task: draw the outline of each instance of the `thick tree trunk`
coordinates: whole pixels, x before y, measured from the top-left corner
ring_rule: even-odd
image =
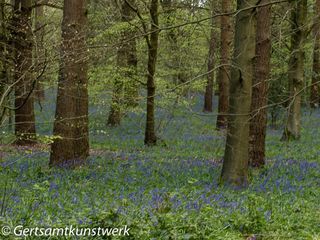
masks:
[[[213,104],[214,78],[215,72],[214,74],[215,60],[214,62],[215,49],[216,41],[214,28],[213,23],[214,25],[214,21],[212,19],[210,41],[209,45],[208,64],[208,68],[207,81],[204,98],[204,106],[203,111],[206,112],[212,112],[213,110]],[[212,15],[214,15],[214,6],[213,1],[211,5],[212,11]]]
[[[55,137],[51,150],[50,162],[50,166],[60,166],[65,164],[68,166],[76,166],[81,164],[85,161],[89,154],[88,108],[88,98],[87,57],[86,39],[87,21],[87,15],[86,0],[65,0],[64,5],[62,27],[61,62],[60,64],[56,113],[53,133]]]
[[[44,36],[45,32],[44,23],[44,6],[40,6],[35,8],[35,35],[36,39],[35,46],[35,57],[36,71],[38,75],[40,75],[44,67],[45,61],[46,61],[44,45]],[[45,96],[45,94],[43,82],[44,80],[42,76],[38,79],[38,80],[36,84],[35,94],[39,101],[44,100]]]
[[[216,126],[217,129],[225,129],[227,126],[227,117],[229,101],[229,90],[230,68],[230,63],[231,53],[233,38],[232,21],[232,17],[228,15],[221,16],[221,40],[220,55],[221,59],[220,62],[222,66],[219,68],[218,75],[219,92],[218,111]],[[232,1],[228,0],[222,0],[222,12],[231,12],[233,9],[232,5]]]
[[[249,128],[251,105],[251,97],[255,52],[256,13],[254,9],[244,10],[238,13],[236,20],[235,45],[233,60],[233,66],[231,75],[230,90],[230,115],[228,119],[228,130],[221,180],[223,182],[227,184],[240,185],[247,185],[248,175],[249,145]],[[259,0],[238,0],[237,9],[240,10],[251,6],[255,6]]]
[[[129,79],[129,84],[128,82],[125,86],[125,106],[130,107],[135,107],[138,105],[139,101],[139,84],[136,80],[137,74],[137,67],[138,63],[137,54],[137,49],[136,42],[135,38],[136,32],[132,30],[131,30],[127,32],[127,39],[131,39],[128,41],[127,50],[127,60],[126,58],[127,65],[125,73],[127,78]]]
[[[145,145],[151,146],[156,144],[157,138],[155,132],[155,118],[154,114],[155,108],[154,104],[155,94],[155,79],[154,81],[157,60],[158,42],[159,31],[158,24],[158,0],[151,0],[150,12],[151,20],[151,30],[150,37],[148,43],[148,65],[147,88],[147,114],[146,119],[145,140],[144,138]]]
[[[31,8],[32,0],[16,0],[14,7],[14,17],[13,22],[15,31],[14,34],[13,39],[15,51],[15,60],[14,79],[17,83],[15,86],[15,126],[16,144],[21,145],[31,144],[35,143],[36,135],[34,107],[34,99],[33,92],[35,83],[34,76],[32,72],[32,50],[33,46],[32,41],[32,29],[31,16],[32,10]]]
[[[252,93],[251,113],[250,132],[250,149],[249,153],[250,159],[250,165],[254,167],[262,167],[265,163],[265,143],[267,120],[267,91],[268,93],[267,81],[269,77],[270,69],[271,45],[271,5],[263,7],[257,9],[257,21],[256,44],[256,53],[254,75]],[[260,4],[270,3],[270,0],[262,0]]]
[[[289,91],[289,95],[288,114],[285,129],[282,138],[283,141],[296,140],[300,138],[301,122],[301,103],[302,91],[304,83],[304,46],[306,35],[305,23],[307,15],[307,0],[302,0],[298,1],[291,1],[292,11],[292,17],[291,21],[292,25],[291,48],[291,53],[289,63],[288,71]]]
[[[310,98],[310,105],[313,109],[314,108],[318,107],[320,103],[320,89],[319,91],[320,85],[320,24],[319,20],[320,14],[320,0],[316,0],[315,9],[315,22],[313,32],[314,30],[314,41],[313,62],[313,69],[312,80]]]
[[[117,52],[117,61],[118,73],[117,79],[114,80],[114,85],[112,101],[108,118],[107,124],[111,126],[116,126],[120,125],[122,116],[122,108],[129,106],[136,106],[138,103],[139,91],[138,85],[135,79],[134,79],[137,73],[137,58],[136,41],[134,37],[135,33],[132,29],[126,29],[122,34],[122,39],[121,43]],[[135,3],[135,0],[128,0],[122,2],[121,11],[121,22],[131,22],[134,18],[134,13],[131,7],[134,7]]]

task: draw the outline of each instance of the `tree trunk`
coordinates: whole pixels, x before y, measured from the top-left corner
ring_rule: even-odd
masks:
[[[203,111],[206,112],[212,112],[213,108],[212,103],[213,105],[214,77],[214,69],[215,63],[214,58],[216,41],[215,36],[214,25],[213,27],[214,22],[212,19],[210,41],[209,47],[208,62],[208,68],[207,81],[204,98],[204,107]],[[212,15],[214,15],[214,7],[213,0],[211,4],[212,11]]]
[[[291,46],[291,51],[288,70],[289,92],[289,97],[288,114],[285,129],[282,138],[283,141],[296,140],[300,138],[301,122],[301,101],[302,93],[304,82],[304,45],[306,37],[305,22],[307,19],[307,0],[302,0],[298,1],[292,1],[291,4],[292,9],[291,18],[292,27]]]
[[[14,26],[18,26],[17,19],[14,14],[15,10],[14,8],[10,8],[10,12],[6,12],[4,7],[7,2],[4,0],[0,1],[1,6],[0,11],[1,11],[0,24],[1,28],[0,33],[0,85],[0,96],[3,97],[2,106],[0,105],[1,117],[0,115],[1,124],[8,119],[8,128],[9,132],[12,132],[14,125],[13,121],[14,117],[14,110],[8,109],[3,106],[9,106],[13,109],[14,101],[14,91],[12,92],[13,89],[11,87],[9,92],[6,92],[6,96],[2,96],[8,88],[12,84],[15,73],[14,69],[15,67],[14,60],[15,62],[15,54],[13,41],[16,36],[16,29]],[[14,6],[14,2],[11,1],[12,6]]]
[[[5,22],[4,5],[5,1],[4,0],[0,0],[0,100],[5,90],[5,87],[7,83],[6,65],[5,52],[5,47],[7,43],[6,38],[6,29]],[[4,107],[0,105],[0,110],[1,110],[0,114],[2,114],[2,107]]]
[[[85,161],[89,154],[88,108],[88,98],[87,57],[86,39],[87,21],[87,15],[86,0],[65,0],[64,3],[62,27],[61,60],[59,74],[56,113],[53,133],[55,137],[51,150],[50,162],[50,166],[62,166],[60,165],[75,166],[80,165]]]
[[[35,59],[36,71],[38,75],[40,75],[44,67],[44,66],[46,59],[44,45],[44,36],[45,32],[44,23],[44,6],[39,6],[35,8],[35,35],[36,39],[35,46]],[[39,101],[44,100],[45,96],[44,88],[43,83],[43,78],[42,76],[37,80],[35,94]]]
[[[255,50],[256,14],[254,9],[239,11],[236,18],[235,46],[233,60],[233,66],[231,75],[230,90],[230,115],[228,119],[228,130],[221,180],[223,183],[235,185],[246,185],[248,178],[249,143],[249,126],[251,106],[251,98],[253,71],[254,68]],[[237,4],[237,9],[240,10],[251,6],[255,6],[259,0],[239,0]]]
[[[150,12],[151,20],[151,24],[150,37],[148,43],[148,65],[147,88],[147,114],[146,119],[145,140],[144,138],[145,145],[151,146],[156,144],[157,138],[155,132],[155,118],[154,113],[155,109],[154,105],[155,93],[155,82],[154,78],[155,74],[157,57],[158,45],[159,28],[158,27],[158,0],[151,0]]]
[[[227,126],[227,117],[229,101],[229,90],[230,68],[230,62],[233,36],[232,23],[232,17],[226,15],[221,17],[221,43],[220,52],[221,58],[220,62],[222,66],[219,68],[218,75],[219,92],[218,111],[216,126],[217,129],[225,129]],[[233,10],[232,1],[228,0],[222,0],[222,12],[230,12]]]
[[[170,29],[166,31],[166,39],[168,40],[171,53],[172,59],[170,59],[170,65],[169,65],[172,71],[178,69],[176,68],[180,68],[180,60],[178,54],[179,46],[177,33],[175,29]],[[172,0],[162,0],[161,3],[162,8],[165,21],[165,27],[169,27],[174,25],[175,23],[175,15],[176,7],[173,2]],[[173,79],[176,84],[178,84],[178,74],[180,73],[174,73],[173,75],[174,79]]]
[[[267,81],[269,77],[270,69],[271,45],[271,4],[257,9],[257,21],[256,44],[256,53],[254,75],[252,93],[251,113],[250,132],[250,149],[249,153],[250,161],[250,165],[254,167],[262,167],[265,163],[265,143],[267,120],[267,91],[268,93]],[[270,0],[262,0],[259,4],[265,4],[270,2]]]
[[[35,116],[34,113],[34,98],[33,93],[35,82],[32,70],[32,44],[32,29],[31,16],[32,10],[31,8],[32,0],[16,0],[14,7],[14,17],[13,22],[15,31],[14,34],[13,39],[15,51],[15,61],[14,78],[17,83],[15,86],[15,126],[16,144],[21,145],[34,144],[36,140]]]
[[[6,52],[7,52],[8,37],[7,30],[7,26],[5,15],[5,7],[4,9],[5,0],[0,0],[0,127],[5,120],[6,110],[4,106],[7,104],[8,96],[4,96],[5,94],[6,88],[8,84],[8,69],[7,59],[8,57]]]
[[[115,80],[114,81],[114,86],[112,100],[112,104],[110,108],[110,111],[107,124],[110,126],[116,126],[120,125],[121,121],[122,110],[123,106],[124,99],[123,93],[124,95],[124,72],[127,64],[125,63],[126,59],[127,50],[123,43],[122,43],[117,51],[117,67],[118,73]]]
[[[122,34],[121,43],[117,52],[117,59],[118,75],[114,82],[114,86],[113,93],[112,102],[109,115],[107,124],[111,126],[115,126],[120,125],[121,121],[122,113],[122,108],[129,106],[136,106],[138,103],[138,98],[139,94],[138,90],[138,85],[135,79],[134,79],[137,73],[137,58],[136,41],[134,37],[135,33],[132,29],[126,29]],[[122,2],[121,11],[121,22],[131,22],[134,18],[134,13],[130,7],[135,5],[135,0],[128,0]]]
[[[320,93],[319,89],[320,85],[320,37],[320,24],[319,20],[320,14],[320,0],[316,0],[315,9],[315,17],[314,30],[313,28],[314,34],[314,40],[313,63],[313,67],[312,82],[311,86],[310,103],[311,108],[315,108],[319,106],[320,102]]]
[[[132,30],[127,31],[127,36],[126,38],[131,40],[128,40],[127,51],[127,57],[126,59],[127,65],[125,73],[129,81],[125,86],[125,106],[130,107],[135,107],[138,105],[139,101],[139,84],[136,80],[137,74],[137,70],[138,62],[137,55],[136,38],[135,40],[136,31]],[[135,18],[133,17],[129,19],[127,21],[131,21]],[[132,16],[132,11],[130,11],[130,15],[128,16]]]

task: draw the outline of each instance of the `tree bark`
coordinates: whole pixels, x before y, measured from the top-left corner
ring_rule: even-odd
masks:
[[[117,52],[117,62],[118,72],[117,77],[114,81],[114,85],[112,101],[108,118],[107,124],[111,126],[116,126],[120,125],[122,116],[122,108],[129,106],[136,106],[138,103],[138,95],[139,97],[138,85],[135,79],[134,79],[137,73],[137,58],[136,41],[134,37],[135,33],[132,29],[126,29],[122,34],[121,43]],[[123,0],[121,8],[121,22],[131,22],[134,18],[134,13],[131,7],[135,6],[135,0]]]
[[[15,133],[16,137],[15,144],[22,145],[34,144],[36,141],[36,134],[34,108],[34,98],[33,93],[35,81],[32,71],[32,51],[33,47],[32,38],[32,29],[31,16],[32,10],[31,8],[32,0],[16,0],[14,7],[14,19],[13,17],[14,31],[13,38],[15,53],[15,60],[14,79],[17,83],[15,86]]]
[[[316,108],[319,106],[320,102],[320,90],[319,92],[320,84],[320,25],[319,21],[320,13],[320,0],[316,0],[315,7],[315,21],[313,31],[314,37],[314,41],[313,62],[313,70],[311,87],[310,100],[310,107],[312,108]]]
[[[147,114],[146,119],[145,140],[144,138],[145,145],[149,146],[156,145],[157,139],[155,132],[155,118],[154,114],[155,108],[154,104],[155,94],[155,79],[154,81],[156,66],[157,59],[158,43],[159,30],[158,23],[158,0],[151,0],[150,13],[151,18],[151,22],[150,37],[148,43],[148,65],[147,88]]]
[[[123,80],[125,68],[127,64],[125,63],[126,59],[127,49],[122,43],[117,52],[117,67],[118,73],[115,80],[114,81],[114,86],[111,106],[107,124],[110,126],[116,126],[120,125],[121,121],[122,113],[122,109],[120,109],[124,107],[124,78]]]
[[[89,141],[88,118],[88,99],[87,54],[86,41],[87,19],[87,11],[86,0],[64,0],[62,28],[61,61],[59,71],[59,75],[57,99],[56,113],[53,133],[55,138],[51,148],[50,162],[49,166],[59,166],[66,165],[70,167],[76,166],[84,163],[89,154]]]
[[[4,5],[5,1],[4,0],[0,0],[0,98],[1,98],[4,92],[5,87],[7,83],[6,63],[5,54],[5,47],[7,43],[6,38],[6,31],[5,20]],[[3,106],[0,106],[0,109],[1,111]],[[2,111],[0,113],[1,115],[2,113]]]
[[[167,61],[167,65],[172,76],[172,82],[177,85],[182,85],[187,82],[186,68],[184,58],[181,54],[181,43],[179,39],[179,31],[176,29],[170,29],[166,31],[165,30],[167,41],[168,39],[170,56]],[[167,27],[174,26],[176,21],[177,1],[169,0],[161,0],[161,4],[163,11],[163,15],[165,19],[165,23]],[[188,86],[179,87],[181,95],[186,95]]]
[[[262,167],[265,163],[265,143],[267,120],[267,94],[268,90],[267,81],[269,77],[270,69],[271,47],[271,4],[257,9],[257,21],[256,44],[256,53],[254,75],[252,93],[251,113],[250,132],[250,149],[249,153],[250,159],[250,165],[254,167]],[[270,2],[270,0],[262,0],[259,4],[265,4]]]
[[[136,31],[131,29],[127,32],[126,37],[128,39],[127,52],[127,56],[126,61],[127,65],[126,69],[125,74],[129,81],[129,83],[125,85],[125,95],[126,93],[125,102],[125,106],[130,107],[135,107],[138,105],[139,101],[139,84],[136,80],[137,74],[137,70],[138,62],[137,53],[136,38],[135,40]],[[134,18],[133,13],[131,9],[126,10],[130,10],[130,14],[129,12],[127,17],[128,21],[132,21]],[[133,5],[135,1],[133,0]]]
[[[300,138],[301,122],[301,103],[302,91],[304,83],[304,46],[306,37],[305,22],[307,19],[307,0],[302,0],[298,1],[291,1],[291,6],[292,10],[291,17],[292,28],[291,43],[291,52],[288,69],[289,93],[289,101],[286,125],[284,131],[282,138],[283,141],[296,140]]]
[[[255,9],[248,10],[244,10],[239,12],[236,19],[235,46],[233,60],[233,66],[231,75],[230,90],[230,115],[228,119],[228,131],[225,150],[224,159],[221,177],[221,181],[226,184],[239,185],[246,185],[248,180],[249,141],[249,127],[251,104],[252,81],[253,75],[255,53],[256,17]],[[257,5],[258,0],[239,0],[237,4],[237,9],[240,10],[248,7]]]
[[[216,127],[218,130],[227,128],[227,117],[229,102],[229,92],[230,64],[233,32],[232,27],[232,20],[231,16],[226,15],[221,17],[221,40],[220,54],[221,58],[220,62],[222,66],[219,68],[218,75],[219,93],[218,110],[218,114],[217,118]],[[232,5],[232,1],[228,0],[222,0],[221,5],[222,3],[222,12],[231,12],[233,9]]]
[[[7,52],[8,37],[7,28],[7,27],[4,4],[5,4],[5,0],[0,0],[0,101],[1,99],[0,106],[0,126],[4,121],[6,113],[6,109],[4,106],[7,104],[8,96],[4,96],[8,82],[8,65],[7,61],[8,56],[6,52]]]
[[[36,70],[37,74],[40,75],[42,71],[45,66],[44,66],[46,59],[44,45],[44,40],[45,28],[43,22],[44,24],[44,6],[42,5],[35,8],[35,35],[36,39],[35,46],[35,54],[36,60],[35,58]],[[45,94],[43,82],[44,80],[42,75],[37,81],[36,85],[35,94],[38,100],[40,101],[45,99]]]
[[[212,19],[211,28],[210,41],[209,45],[208,62],[208,66],[207,82],[205,90],[204,101],[204,106],[203,111],[206,112],[212,112],[213,110],[213,106],[214,77],[215,73],[214,72],[215,62],[214,58],[216,41],[214,27],[214,22]],[[211,4],[212,11],[212,15],[214,15],[214,7],[213,0]]]
[[[13,120],[15,111],[3,106],[9,106],[12,108],[14,104],[14,91],[12,92],[15,89],[10,88],[10,90],[4,97],[3,95],[10,85],[12,84],[15,73],[14,68],[15,70],[16,65],[14,63],[16,58],[15,53],[14,38],[15,40],[17,30],[14,26],[18,26],[17,19],[14,14],[16,9],[11,8],[9,12],[5,12],[5,7],[6,1],[2,0],[0,2],[1,6],[0,11],[1,11],[0,24],[1,28],[0,33],[0,85],[0,96],[3,97],[2,106],[0,106],[0,121],[3,123],[8,118],[8,128],[9,132],[12,132],[14,125]],[[10,1],[11,5],[14,6],[14,1]]]

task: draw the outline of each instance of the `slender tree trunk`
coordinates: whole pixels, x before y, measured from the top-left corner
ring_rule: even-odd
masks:
[[[172,59],[170,59],[170,65],[169,65],[172,70],[179,68],[180,68],[180,60],[178,54],[179,47],[177,32],[173,29],[169,29],[166,33],[166,39],[168,40],[171,53]],[[163,8],[163,13],[165,20],[166,27],[169,27],[174,25],[175,17],[175,12],[176,10],[172,0],[162,0],[161,2],[162,10]],[[178,85],[178,73],[174,73],[176,74],[173,74],[174,78],[174,80]]]
[[[214,27],[214,22],[212,19],[210,41],[209,47],[208,62],[208,68],[207,81],[204,98],[204,106],[203,111],[206,112],[212,112],[213,108],[212,103],[213,105],[214,78],[215,73],[214,75],[215,60],[214,62],[215,49],[216,41]],[[213,0],[211,4],[212,11],[212,15],[214,15],[214,7]]]
[[[2,49],[4,52],[2,56],[4,61],[3,62],[3,67],[4,71],[2,72],[3,76],[4,84],[6,85],[10,85],[14,82],[16,62],[15,46],[14,41],[16,38],[16,30],[18,30],[14,27],[18,25],[17,20],[15,13],[16,12],[14,8],[11,8],[9,12],[4,12],[5,8],[2,8],[2,16],[3,20],[2,25],[3,33],[4,33],[2,41],[5,41]],[[12,132],[15,127],[14,121],[15,111],[10,109],[6,109],[6,111],[2,111],[4,118],[8,117],[8,132]],[[7,106],[11,106],[13,109],[14,105],[15,93],[10,91],[6,97],[5,95],[5,102]],[[14,5],[14,1],[12,0],[10,2],[13,7]],[[13,88],[9,90],[14,90]],[[1,1],[6,2],[5,0]]]
[[[44,65],[46,60],[44,46],[44,36],[45,32],[44,23],[44,6],[40,6],[35,8],[35,35],[36,39],[35,46],[35,54],[36,60],[35,58],[36,71],[38,75],[40,75],[44,67]],[[36,85],[36,89],[35,94],[38,100],[44,100],[45,96],[45,94],[43,82],[44,81],[43,77],[40,77],[37,82]]]
[[[56,113],[53,133],[55,137],[51,150],[50,162],[50,166],[60,166],[65,164],[68,166],[76,166],[81,164],[85,161],[89,154],[88,108],[88,98],[87,57],[86,39],[87,21],[87,11],[86,0],[64,0],[62,28],[61,61],[60,65],[58,87]]]
[[[170,72],[172,72],[172,82],[177,85],[186,83],[186,77],[187,79],[185,65],[183,56],[181,56],[181,50],[179,38],[178,33],[176,29],[171,29],[165,32],[168,41],[169,45],[170,57],[167,62],[168,67]],[[176,1],[170,0],[162,0],[161,3],[165,20],[165,23],[167,27],[175,25],[176,15]],[[186,86],[180,88],[181,95],[186,95],[187,91]]]
[[[283,141],[296,140],[300,138],[301,122],[301,103],[302,91],[304,83],[304,46],[306,35],[305,23],[307,19],[307,0],[302,0],[298,1],[291,1],[292,11],[292,17],[291,21],[292,25],[291,48],[291,53],[290,57],[288,70],[289,92],[289,97],[288,114],[285,129],[282,138]]]
[[[154,104],[155,94],[155,79],[154,81],[156,66],[157,59],[158,43],[159,30],[158,23],[158,0],[151,0],[150,12],[151,20],[151,30],[150,37],[148,43],[148,66],[147,89],[147,111],[146,122],[145,137],[144,141],[146,145],[151,146],[156,144],[157,138],[155,132],[155,118],[154,114],[155,108]]]
[[[113,92],[112,103],[108,119],[108,125],[111,126],[117,126],[121,124],[122,109],[120,109],[124,107],[123,101],[124,103],[124,74],[125,68],[127,64],[125,63],[126,59],[127,50],[123,43],[121,45],[117,51],[117,65],[118,73],[116,78],[114,81],[114,87]]]
[[[232,45],[233,39],[232,20],[231,16],[226,15],[221,17],[221,45],[220,52],[221,58],[220,62],[222,66],[219,68],[218,75],[219,92],[218,113],[216,125],[217,129],[225,129],[227,126],[227,117],[229,102],[229,90],[230,68],[230,62]],[[222,0],[221,5],[222,3],[222,12],[231,12],[233,9],[232,5],[232,1],[228,0]]]
[[[313,63],[313,70],[312,81],[310,99],[310,105],[313,109],[314,108],[318,107],[320,103],[320,90],[319,92],[320,84],[320,24],[319,20],[320,14],[320,0],[316,0],[315,7],[315,23],[313,31],[314,33],[314,40]]]
[[[240,185],[246,185],[248,180],[249,141],[249,128],[251,105],[251,97],[253,72],[254,66],[255,50],[256,14],[254,9],[240,11],[237,15],[236,20],[235,45],[233,63],[234,67],[232,69],[230,87],[230,115],[228,119],[228,130],[221,180],[223,182],[227,184]],[[259,0],[239,0],[237,4],[237,9],[240,10],[251,6],[255,6]]]
[[[108,125],[112,126],[116,126],[120,125],[122,116],[122,108],[129,106],[136,106],[138,103],[139,90],[138,85],[135,79],[137,72],[137,58],[136,41],[134,37],[135,31],[130,29],[126,29],[122,34],[122,39],[121,43],[117,52],[117,62],[118,72],[117,77],[114,81],[114,85],[112,101],[108,118]],[[134,13],[131,7],[134,7],[135,4],[135,0],[128,0],[122,2],[121,11],[121,22],[131,22],[134,18]]]
[[[251,166],[256,167],[262,167],[265,163],[265,143],[267,120],[267,91],[268,93],[267,81],[269,77],[270,69],[271,47],[271,5],[263,7],[257,9],[257,21],[256,44],[256,53],[254,75],[252,93],[251,113],[250,132],[250,151],[249,153]],[[263,0],[259,3],[262,4],[269,3],[271,0]]]
[[[4,92],[6,84],[7,84],[6,61],[5,56],[5,47],[7,43],[6,38],[6,33],[5,18],[4,5],[5,1],[4,0],[0,0],[0,100]],[[0,106],[0,109],[1,111],[3,106]],[[2,113],[2,111],[0,113],[1,115]]]
[[[16,144],[21,145],[31,144],[35,143],[36,135],[34,107],[34,98],[33,93],[35,82],[32,70],[32,50],[33,46],[32,41],[32,29],[31,16],[32,10],[31,8],[32,0],[16,0],[14,7],[14,17],[13,22],[15,31],[13,37],[15,52],[15,59],[14,80],[18,82],[15,86],[15,126]]]
[[[5,5],[5,0],[0,0],[0,126],[5,120],[6,110],[4,106],[7,105],[8,100],[8,96],[4,96],[5,94],[6,88],[8,84],[8,62],[7,57],[8,59],[7,50],[8,40],[7,25],[6,21],[4,3]]]

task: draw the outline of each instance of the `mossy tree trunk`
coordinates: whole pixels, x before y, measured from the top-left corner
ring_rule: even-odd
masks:
[[[311,108],[315,108],[319,106],[320,102],[320,90],[319,92],[320,84],[320,24],[319,20],[320,16],[320,0],[316,0],[315,7],[315,21],[313,30],[314,34],[314,41],[313,62],[313,70],[311,87],[310,100],[310,104]]]
[[[123,101],[124,103],[124,84],[123,73],[124,69],[126,66],[125,62],[126,60],[126,50],[122,43],[121,44],[117,51],[117,72],[116,77],[114,80],[113,93],[112,98],[112,102],[110,108],[109,117],[108,115],[107,125],[114,127],[119,125],[121,124],[122,112],[122,111],[124,107]]]
[[[89,154],[88,108],[88,96],[87,57],[86,39],[87,21],[87,11],[86,0],[64,0],[62,28],[61,59],[59,73],[56,113],[53,133],[55,138],[51,148],[50,162],[50,166],[57,166],[66,165],[70,167],[80,165],[84,163]]]
[[[4,7],[5,2],[4,0],[0,0],[0,100],[4,93],[6,84],[7,84],[6,62],[5,55],[5,48],[7,43],[6,38],[7,38],[6,35],[5,16]],[[0,106],[0,109],[1,111],[3,106]],[[0,113],[1,115],[2,113],[2,111]]]
[[[125,85],[125,95],[126,93],[125,102],[125,106],[128,107],[135,107],[138,105],[140,97],[139,94],[139,86],[140,86],[136,79],[137,77],[137,68],[138,64],[137,51],[137,47],[135,35],[136,35],[136,31],[132,29],[129,30],[127,36],[128,42],[127,49],[127,57],[126,59],[127,65],[126,69],[125,74],[128,79],[129,82]],[[132,11],[131,11],[129,16],[132,16]],[[133,20],[133,16],[132,19],[130,20]]]
[[[218,113],[216,125],[217,130],[227,128],[227,117],[229,101],[229,86],[230,72],[231,54],[233,38],[232,21],[232,17],[228,15],[221,16],[221,38],[220,43],[221,41],[220,52],[220,64],[222,65],[219,69],[217,77],[219,88]],[[222,12],[227,13],[233,11],[233,6],[232,1],[228,0],[222,0],[221,3]]]
[[[123,109],[128,106],[135,106],[138,104],[139,90],[137,82],[135,78],[137,74],[137,58],[136,41],[134,37],[136,31],[128,28],[122,32],[121,42],[117,51],[117,63],[118,73],[114,81],[112,101],[108,118],[107,124],[111,126],[116,126],[120,125],[122,116]],[[134,18],[134,13],[131,7],[135,7],[135,0],[123,0],[121,7],[121,22],[131,22]]]
[[[10,68],[12,66],[8,52],[9,50],[9,36],[7,16],[5,9],[5,0],[0,0],[0,125],[6,120],[6,116],[8,112],[8,110],[5,106],[10,102],[9,99],[9,95],[11,95],[7,92],[9,83],[9,73],[12,72]]]
[[[221,177],[221,181],[226,184],[238,185],[242,186],[247,184],[248,178],[249,146],[249,129],[251,106],[251,97],[254,68],[255,50],[256,22],[256,8],[251,8],[248,10],[241,10],[253,6],[255,6],[259,0],[239,0],[237,3],[237,9],[240,10],[236,17],[235,46],[233,58],[233,65],[230,84],[230,106],[228,122],[228,130],[223,165]]]
[[[291,1],[291,28],[292,28],[290,57],[288,69],[289,93],[287,118],[282,138],[283,141],[296,140],[300,138],[301,124],[301,104],[302,92],[304,85],[304,59],[305,55],[304,50],[304,46],[306,38],[306,30],[305,23],[307,19],[307,0],[300,0],[298,1]]]
[[[179,94],[186,96],[188,88],[189,87],[185,84],[187,80],[187,70],[186,72],[187,67],[184,58],[183,54],[181,54],[182,49],[181,46],[181,41],[179,38],[179,31],[176,27],[165,31],[167,41],[168,41],[170,56],[166,64],[169,68],[170,74],[172,77],[172,81],[174,84],[179,85]],[[166,27],[174,26],[176,23],[177,14],[177,10],[179,6],[179,2],[174,0],[162,0],[160,1],[163,11],[163,15],[165,19],[165,23]]]
[[[14,61],[14,81],[16,81],[15,90],[15,133],[16,137],[15,144],[20,145],[34,144],[36,140],[35,116],[34,113],[34,96],[33,94],[35,82],[35,77],[32,71],[33,64],[32,63],[32,52],[33,48],[32,35],[32,25],[31,16],[32,10],[31,8],[32,0],[17,0],[14,5],[13,30],[14,28],[13,37],[13,41],[15,54]]]
[[[265,143],[267,120],[267,94],[268,90],[267,83],[269,77],[270,69],[271,47],[271,4],[257,9],[257,21],[256,44],[256,53],[254,74],[252,94],[250,132],[250,150],[249,154],[250,158],[250,165],[254,167],[262,167],[265,163]],[[262,0],[259,4],[265,4],[270,3],[270,0]]]

